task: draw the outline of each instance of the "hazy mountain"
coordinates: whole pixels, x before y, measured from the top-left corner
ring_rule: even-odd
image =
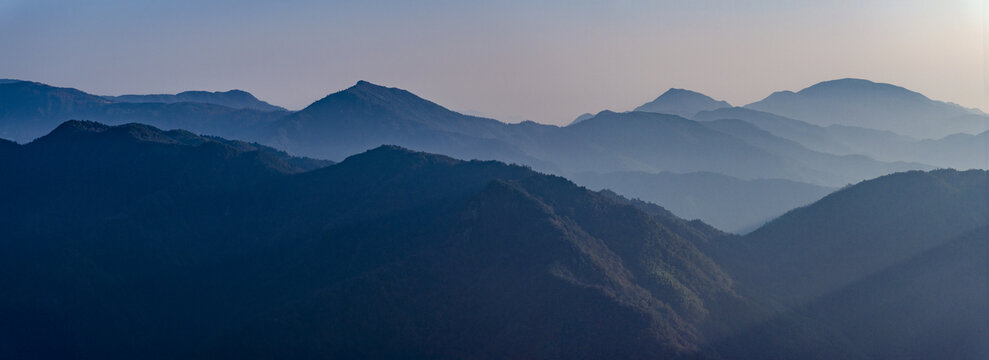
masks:
[[[794,210],[749,234],[739,241],[727,241],[724,260],[741,280],[761,291],[791,304],[801,304],[832,293],[885,269],[935,248],[955,237],[985,225],[989,219],[989,172],[973,170],[962,172],[951,170],[937,170],[929,172],[914,171],[889,175],[866,181],[830,194],[814,204]]]
[[[688,90],[671,88],[667,91],[652,101],[636,108],[635,111],[652,112],[670,114],[681,116],[686,118],[690,118],[702,111],[712,110],[725,107],[732,107],[728,102],[715,100],[703,94]]]
[[[709,121],[725,119],[739,119],[750,123],[777,136],[792,140],[812,150],[840,155],[861,154],[885,161],[904,160],[900,155],[904,147],[914,143],[916,139],[898,135],[891,132],[858,127],[835,125],[824,127],[766,112],[740,107],[732,107],[700,112],[693,119],[699,121]]]
[[[977,110],[963,108],[955,104],[932,100],[923,95],[898,86],[859,79],[842,79],[822,82],[797,92],[785,91],[777,92],[762,100],[745,106],[746,107],[806,121],[825,126],[835,124],[886,130],[918,138],[937,138],[956,133],[979,133],[989,129],[985,114]]]
[[[813,181],[826,176],[823,171],[806,168],[796,162],[768,152],[732,136],[706,127],[700,123],[674,115],[645,112],[619,113],[604,111],[592,118],[576,124],[551,131],[530,144],[519,144],[520,148],[554,164],[559,168],[571,173],[592,171],[597,172],[633,171],[657,172],[664,171],[683,173],[703,171],[716,172],[747,179],[762,178],[784,178],[797,180]]]
[[[963,134],[957,134],[934,140],[922,140],[904,152],[908,155],[919,160],[957,169],[989,169],[989,131],[977,135]]]
[[[626,195],[662,205],[678,215],[688,219],[700,219],[722,230],[741,233],[750,231],[794,208],[810,204],[836,189],[786,180],[770,179],[744,180],[714,173],[695,173],[679,174],[671,173],[615,172],[602,174],[594,173],[578,173],[571,176],[574,181],[593,189],[610,189]]]
[[[495,137],[508,126],[496,120],[463,115],[421,98],[405,90],[380,86],[361,81],[350,88],[327,96],[302,110],[292,114],[271,125],[260,137],[266,142],[293,153],[332,159],[339,159],[384,144],[395,144],[419,150],[445,154],[461,158],[496,159],[512,162],[531,164],[540,162]]]
[[[575,124],[594,117],[594,114],[588,113],[584,113],[573,120],[570,124],[571,125]]]
[[[463,161],[385,146],[312,171],[291,164],[301,161],[242,143],[131,124],[114,127],[88,122],[68,122],[33,143],[18,146],[8,175],[0,179],[0,284],[7,294],[0,301],[0,354],[9,358],[159,358],[284,356],[314,358],[392,357],[466,358],[499,356],[533,358],[618,356],[628,358],[846,357],[840,338],[820,337],[810,324],[793,317],[753,331],[749,326],[779,315],[739,294],[729,276],[694,246],[721,235],[703,223],[682,221],[662,209],[583,189],[564,179],[497,162]],[[736,328],[759,337],[758,341],[736,341]]]
[[[140,122],[171,129],[180,128],[199,133],[251,139],[259,125],[271,122],[286,115],[281,111],[261,111],[249,109],[234,109],[219,105],[203,103],[119,103],[74,89],[54,87],[39,83],[23,81],[0,82],[0,137],[24,143],[45,134],[64,121],[76,119],[98,121],[111,124],[121,124],[133,122]]]
[[[216,104],[235,109],[251,109],[263,111],[288,111],[281,107],[272,105],[264,101],[258,99],[250,93],[240,90],[230,90],[222,92],[218,91],[214,92],[202,91],[187,91],[176,94],[158,94],[136,95],[102,96],[105,98],[117,102],[140,103],[165,103],[192,102]]]
[[[831,181],[827,184],[847,184],[895,172],[918,169],[925,170],[933,167],[918,163],[908,163],[902,162],[886,163],[877,161],[863,155],[837,155],[813,151],[796,142],[776,136],[745,121],[734,119],[723,119],[703,122],[709,128],[729,134],[767,151],[796,161],[803,164],[808,168],[821,169],[826,169],[835,179],[821,179]]]
[[[896,134],[892,132],[840,125],[834,125],[823,127],[769,113],[743,108],[724,108],[718,110],[702,112],[695,116],[695,120],[706,122],[723,119],[739,119],[752,124],[777,136],[792,140],[816,151],[841,155],[860,154],[884,161],[899,161],[918,162],[932,165],[959,169],[986,168],[989,157],[984,146],[987,134],[974,135],[966,134],[956,134],[935,140],[930,139],[920,140]]]

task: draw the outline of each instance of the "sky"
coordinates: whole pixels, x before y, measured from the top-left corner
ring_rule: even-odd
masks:
[[[564,125],[583,112],[632,110],[672,87],[692,89],[739,106],[759,100],[777,90],[800,90],[820,81],[850,77],[897,84],[936,99],[987,109],[987,0],[805,1],[762,0],[626,1],[476,1],[458,0],[378,1],[137,0],[105,1],[0,0],[0,78],[25,79],[107,95],[134,93],[174,93],[186,90],[246,90],[274,104],[297,110],[330,93],[347,88],[360,80],[403,88],[449,108],[511,122],[527,120]]]

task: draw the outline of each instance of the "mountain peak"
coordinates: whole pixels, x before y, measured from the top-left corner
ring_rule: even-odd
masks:
[[[918,138],[937,138],[959,132],[978,133],[986,130],[984,115],[975,110],[964,108],[956,104],[933,100],[922,94],[896,85],[855,78],[845,78],[820,82],[796,92],[777,92],[746,107],[812,123],[820,126],[839,125],[862,127],[889,131]]]
[[[405,166],[418,167],[424,164],[440,164],[453,165],[462,161],[442,155],[433,154],[412,150],[400,146],[392,145],[382,145],[375,148],[371,149],[359,154],[353,155],[345,159],[341,164],[345,166],[359,164],[363,167],[369,166],[374,167],[386,167],[391,168],[397,166]]]
[[[185,91],[175,94],[155,94],[135,95],[103,96],[103,98],[116,102],[131,103],[179,103],[188,102],[213,104],[235,109],[251,109],[263,111],[287,111],[286,109],[266,102],[259,99],[249,92],[237,89],[225,91],[211,91],[197,90]]]
[[[131,123],[113,126],[93,121],[70,120],[61,124],[48,134],[31,143],[57,142],[82,138],[87,138],[94,135],[106,135],[114,138],[163,143],[174,143],[186,141],[192,138],[199,138],[198,136],[183,130],[164,131],[153,126],[136,123]]]
[[[918,100],[930,100],[926,96],[899,86],[886,83],[880,83],[858,78],[843,78],[832,80],[819,82],[798,92],[798,94],[814,96],[815,95],[828,95],[836,93],[843,93],[852,96],[856,96],[862,93],[882,93],[901,96]]]
[[[654,100],[635,109],[637,111],[664,113],[678,115],[687,118],[691,118],[699,112],[732,106],[724,101],[716,100],[704,94],[689,90],[677,88],[671,88],[665,92]]]

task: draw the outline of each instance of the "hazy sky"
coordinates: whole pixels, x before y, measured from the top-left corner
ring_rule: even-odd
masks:
[[[986,108],[986,0],[796,1],[434,1],[266,1],[170,0],[86,1],[0,0],[0,77],[17,78],[77,88],[96,94],[171,93],[193,89],[212,90],[243,89],[273,103],[296,110],[327,94],[349,87],[359,79],[406,89],[458,111],[475,111],[510,122],[528,119],[546,123],[567,123],[582,112],[632,109],[672,87],[693,89],[740,106],[779,90],[797,90],[823,80],[846,77],[858,77],[905,86],[936,99],[955,102],[965,106]]]

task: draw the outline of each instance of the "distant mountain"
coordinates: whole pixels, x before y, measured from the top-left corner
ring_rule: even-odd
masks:
[[[554,164],[559,168],[572,173],[593,171],[598,172],[633,171],[656,172],[665,171],[682,173],[703,171],[720,173],[744,179],[767,178],[782,178],[804,181],[819,180],[821,174],[798,163],[756,147],[730,135],[706,127],[700,123],[674,115],[645,112],[616,113],[609,111],[603,111],[592,118],[570,126],[554,129],[533,142],[517,145],[522,149]]]
[[[171,129],[181,128],[200,133],[247,139],[253,139],[256,127],[283,117],[287,113],[280,111],[261,111],[249,109],[234,109],[219,105],[203,103],[119,103],[74,89],[54,87],[39,83],[23,81],[0,83],[0,137],[20,142],[27,142],[50,131],[64,121],[73,120],[90,120],[113,124],[140,122]]]
[[[724,358],[757,357],[848,358],[836,338],[815,336],[811,323],[790,317],[772,327],[751,328],[765,319],[784,316],[738,293],[730,277],[693,244],[713,242],[721,234],[702,223],[684,221],[657,207],[579,188],[565,179],[495,162],[464,161],[387,146],[353,156],[343,162],[303,173],[294,159],[242,143],[137,125],[109,126],[88,122],[67,122],[48,135],[19,148],[0,183],[0,284],[7,294],[0,299],[0,356],[7,358],[217,358],[283,356],[313,358],[395,357],[476,358],[495,356],[522,358],[622,357],[629,358]],[[739,333],[758,336],[758,341],[735,340]]]
[[[214,104],[236,109],[251,109],[263,111],[288,111],[281,107],[272,105],[264,101],[258,99],[250,93],[240,90],[231,90],[222,92],[218,91],[214,92],[202,91],[187,91],[176,94],[121,95],[119,96],[102,96],[115,102],[138,103],[164,103],[193,102]]]
[[[731,107],[729,103],[712,99],[706,95],[694,91],[672,88],[667,91],[652,101],[636,108],[635,111],[652,112],[670,114],[681,116],[687,118],[691,118],[699,112],[718,109],[718,108]]]
[[[770,179],[744,180],[714,173],[697,173],[677,174],[673,173],[615,172],[602,174],[594,173],[578,173],[571,176],[574,181],[593,189],[611,189],[627,196],[639,198],[657,204],[661,204],[679,216],[689,219],[699,218],[722,230],[739,233],[744,233],[754,229],[792,209],[809,204],[823,197],[836,189],[786,180]]]
[[[584,113],[573,120],[569,125],[572,125],[594,117],[594,114],[586,113]]]
[[[866,156],[860,155],[837,155],[813,151],[796,142],[776,136],[745,121],[734,119],[722,119],[702,123],[712,129],[726,133],[772,153],[797,161],[809,168],[827,170],[833,179],[822,175],[821,179],[831,184],[847,184],[899,171],[914,170],[931,170],[931,166],[925,164],[900,162],[887,163],[876,161]]]
[[[405,90],[380,86],[365,81],[361,81],[350,88],[327,96],[302,110],[271,124],[261,137],[265,142],[294,153],[323,158],[340,159],[359,152],[385,144],[391,144],[469,159],[497,159],[511,162],[531,164],[540,162],[496,137],[507,125],[496,120],[463,115],[421,98]]]
[[[932,100],[923,95],[898,86],[859,79],[842,79],[822,82],[797,92],[783,91],[775,93],[760,101],[750,104],[745,107],[806,121],[825,126],[834,124],[886,130],[918,138],[937,138],[956,133],[978,133],[988,130],[987,115],[977,110],[964,108],[955,104]]]
[[[936,166],[960,169],[978,168],[989,169],[989,155],[984,146],[989,135],[985,133],[979,135],[955,134],[939,139],[918,140],[886,131],[839,125],[823,127],[769,113],[743,108],[725,108],[712,111],[700,112],[694,119],[708,123],[724,119],[739,119],[752,124],[777,136],[792,140],[816,151],[841,155],[861,154],[884,161],[898,161],[917,162]]]
[[[950,239],[985,225],[989,219],[989,172],[974,170],[962,172],[951,170],[937,170],[929,172],[914,171],[889,175],[863,182],[836,192],[809,206],[793,210],[741,239],[725,244],[724,261],[743,282],[790,304],[799,305],[826,295],[892,266],[940,246]]]
[[[957,169],[989,169],[989,130],[978,135],[962,134],[956,134],[935,140],[922,140],[904,152],[909,156],[927,162]]]

